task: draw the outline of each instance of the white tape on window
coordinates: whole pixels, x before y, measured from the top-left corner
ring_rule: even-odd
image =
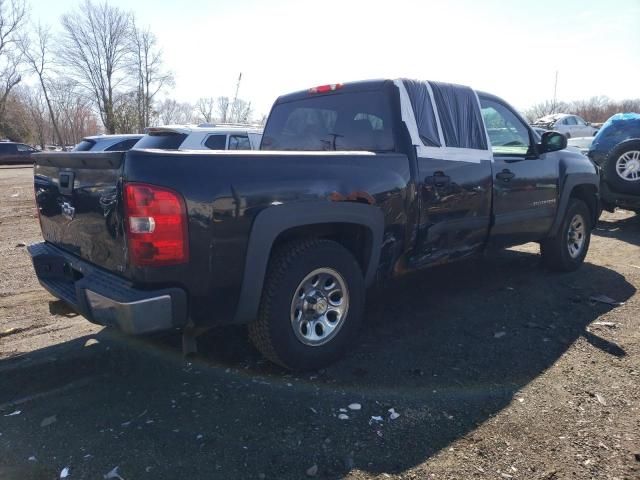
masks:
[[[418,130],[414,112],[407,92],[402,79],[395,79],[394,83],[398,89],[400,95],[401,117],[407,127],[412,143],[416,148],[417,156],[423,158],[429,158],[454,161],[460,161],[472,163],[479,163],[483,161],[493,161],[493,156],[491,150],[473,149],[450,147],[446,146],[444,140],[437,109],[434,99],[432,90],[427,81],[427,87],[434,110],[437,126],[439,136],[442,147],[425,146],[422,141]],[[478,99],[478,106],[480,109],[480,104]],[[487,136],[488,146],[490,143]]]

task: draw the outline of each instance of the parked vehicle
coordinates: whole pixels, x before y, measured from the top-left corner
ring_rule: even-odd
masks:
[[[546,129],[556,131],[563,134],[568,138],[577,137],[594,136],[598,130],[583,119],[577,115],[563,114],[559,113],[546,116],[535,121],[532,126]]]
[[[119,134],[115,135],[100,135],[85,137],[74,147],[72,151],[89,151],[93,152],[106,151],[126,151],[132,148],[143,136],[142,134]]]
[[[255,150],[259,148],[262,136],[262,128],[243,124],[204,124],[196,125],[173,125],[147,128],[147,134],[136,148],[152,148],[180,150]]]
[[[543,262],[552,270],[572,271],[583,263],[599,208],[597,168],[583,155],[565,150],[566,137],[549,131],[539,140],[518,113],[501,98],[458,85],[407,80],[377,80],[317,87],[277,98],[266,125],[260,152],[134,150],[122,153],[85,154],[81,152],[38,155],[35,170],[35,192],[44,242],[28,246],[40,284],[93,322],[138,334],[170,329],[182,329],[186,351],[193,349],[194,336],[203,329],[226,323],[248,324],[251,340],[267,358],[289,369],[318,368],[336,359],[349,348],[363,317],[367,288],[412,271],[481,254],[484,250],[535,241],[540,242]]]
[[[601,194],[604,208],[613,210],[616,206],[640,212],[640,114],[634,113],[625,113],[612,116],[604,125],[593,141],[588,152],[589,158],[602,169],[602,177]]]
[[[576,137],[568,139],[568,146],[571,147],[577,148],[582,154],[587,155],[588,152],[593,142],[594,137]]]
[[[33,162],[32,154],[38,152],[38,150],[28,145],[20,143],[8,141],[0,142],[0,164],[28,164]]]
[[[553,131],[551,130],[539,127],[532,127],[532,130],[540,137],[546,132]]]

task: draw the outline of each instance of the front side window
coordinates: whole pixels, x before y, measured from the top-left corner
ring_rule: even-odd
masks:
[[[251,150],[251,147],[248,136],[242,135],[231,135],[229,138],[229,145],[228,150]]]
[[[276,104],[272,110],[264,132],[261,149],[270,150],[298,150],[309,151],[360,150],[380,152],[393,151],[395,147],[393,137],[391,112],[388,98],[383,91],[367,91],[315,96],[293,101]]]
[[[575,117],[567,117],[565,120],[565,124],[568,125],[575,125],[577,124],[576,119]]]
[[[211,135],[206,139],[205,144],[206,147],[213,150],[226,150],[226,134],[218,134],[216,135]]]
[[[586,122],[580,117],[576,116],[575,119],[577,124],[581,126],[587,125],[586,124]]]
[[[530,144],[529,131],[525,124],[508,108],[504,105],[495,101],[481,98],[482,114],[494,155],[526,156],[530,150]]]
[[[18,152],[31,152],[35,150],[26,145],[22,144],[18,144],[16,145]]]

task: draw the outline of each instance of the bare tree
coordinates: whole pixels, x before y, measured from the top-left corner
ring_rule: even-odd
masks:
[[[195,112],[194,106],[186,102],[178,102],[172,99],[166,99],[158,105],[158,112],[159,122],[161,125],[178,124],[185,124],[194,123],[196,119],[194,114]]]
[[[117,94],[114,100],[114,113],[116,129],[116,133],[135,133],[138,129],[140,124],[139,107],[139,98],[136,92]]]
[[[251,102],[246,101],[238,98],[233,103],[231,106],[231,111],[229,117],[229,121],[233,123],[248,123],[250,119],[252,112]]]
[[[542,117],[553,114],[558,113],[562,113],[566,112],[568,105],[564,102],[552,100],[548,100],[534,105],[524,112],[526,117],[528,121],[533,122]]]
[[[221,96],[216,98],[216,110],[217,116],[220,122],[225,123],[228,121],[229,110],[230,100],[227,96]]]
[[[20,97],[28,110],[32,128],[32,137],[43,150],[47,142],[50,117],[47,104],[44,98],[43,93],[40,89],[34,88],[25,88],[20,93]]]
[[[19,84],[22,79],[19,69],[22,59],[20,53],[15,47],[19,39],[20,33],[27,20],[27,10],[24,0],[0,0],[0,125],[4,124],[7,103],[10,94],[14,87]]]
[[[156,36],[148,29],[140,30],[132,22],[131,42],[132,62],[136,71],[137,87],[138,131],[142,132],[146,126],[150,126],[153,109],[154,97],[164,88],[174,85],[173,73],[163,69],[162,51],[158,48]]]
[[[216,100],[212,97],[201,97],[196,104],[196,109],[203,119],[207,123],[215,121],[214,116],[216,105]]]
[[[49,88],[49,72],[52,66],[53,61],[50,57],[51,53],[49,46],[52,42],[52,40],[49,28],[43,26],[39,23],[34,30],[35,39],[33,41],[26,35],[22,36],[19,43],[20,49],[24,58],[25,62],[38,79],[50,118],[51,125],[55,134],[56,140],[62,146],[63,141],[58,124],[58,119],[54,114],[54,110],[50,99]]]
[[[603,96],[599,96],[584,100],[578,100],[570,102],[554,102],[548,101],[537,104],[533,106],[524,113],[527,119],[532,122],[544,116],[555,113],[564,113],[577,115],[589,122],[598,123],[602,123],[616,113],[625,112],[640,112],[640,99],[630,99],[619,101],[615,101]]]
[[[94,3],[90,0],[86,0],[77,12],[63,15],[61,23],[64,30],[64,35],[59,54],[62,61],[70,73],[91,94],[100,114],[103,123],[108,133],[115,133],[116,129],[114,110],[114,99],[118,85],[125,80],[128,57],[130,49],[131,15],[118,8],[105,3]]]
[[[74,79],[62,77],[59,77],[52,81],[51,92],[51,98],[55,114],[59,120],[60,131],[63,139],[63,145],[75,144],[85,136],[99,133],[97,121],[92,106],[92,99],[86,93],[85,89],[81,86]]]

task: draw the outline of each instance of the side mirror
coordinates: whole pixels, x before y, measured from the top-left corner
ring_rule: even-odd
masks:
[[[553,131],[545,132],[542,134],[541,141],[539,148],[540,153],[545,153],[557,151],[565,149],[567,146],[567,138],[563,134]]]

